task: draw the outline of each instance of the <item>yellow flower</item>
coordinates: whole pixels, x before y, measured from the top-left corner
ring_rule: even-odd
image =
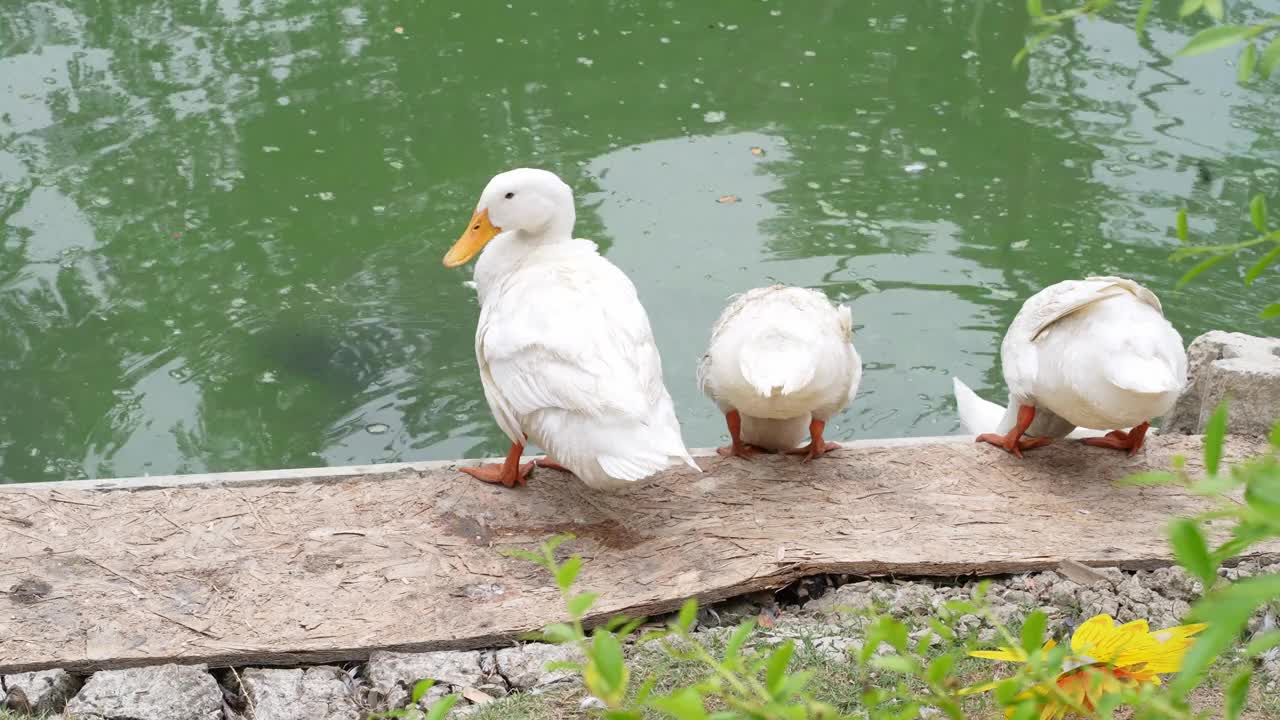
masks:
[[[1055,681],[1059,693],[1046,686],[1037,686],[1019,695],[1019,700],[1039,696],[1044,703],[1040,720],[1056,720],[1066,717],[1075,706],[1093,711],[1106,695],[1142,685],[1160,685],[1160,674],[1177,672],[1194,635],[1207,627],[1202,624],[1186,625],[1152,632],[1144,619],[1118,626],[1111,616],[1103,614],[1091,618],[1076,629],[1071,638],[1071,651]],[[974,657],[1013,662],[1027,662],[1027,654],[1021,648],[1003,648],[995,651],[981,651],[970,653]],[[994,682],[965,690],[964,694],[990,690],[1000,683]],[[1057,645],[1051,639],[1042,648],[1046,653]],[[1070,699],[1071,703],[1064,702],[1063,695]]]

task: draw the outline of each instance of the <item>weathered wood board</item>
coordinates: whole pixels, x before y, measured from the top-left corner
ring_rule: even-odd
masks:
[[[787,456],[744,462],[703,457],[704,473],[674,472],[651,484],[610,495],[590,491],[567,474],[538,470],[525,490],[486,486],[438,463],[352,475],[298,471],[120,482],[0,486],[0,674],[46,668],[102,669],[155,663],[284,664],[360,659],[374,649],[421,650],[493,646],[560,618],[560,598],[543,571],[497,553],[504,546],[532,547],[555,533],[571,531],[580,538],[570,546],[587,558],[581,585],[602,594],[600,612],[640,615],[675,609],[689,595],[718,599],[823,572],[946,576],[1000,573],[1050,567],[1065,557],[1094,565],[1155,566],[1169,561],[1163,530],[1168,516],[1202,510],[1205,502],[1168,487],[1118,487],[1113,482],[1133,472],[1168,466],[1171,454],[1184,453],[1195,472],[1201,441],[1186,437],[1156,437],[1138,458],[1070,443],[1035,451],[1021,461],[968,441],[861,443],[807,465]],[[1228,458],[1258,449],[1245,441],[1232,441]]]

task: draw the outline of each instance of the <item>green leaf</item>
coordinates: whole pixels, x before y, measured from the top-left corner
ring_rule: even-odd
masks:
[[[1270,473],[1262,473],[1250,478],[1246,487],[1245,500],[1252,507],[1264,513],[1280,513],[1280,474],[1271,471]]]
[[[734,631],[725,647],[724,656],[726,661],[732,660],[736,659],[744,643],[755,628],[755,621],[749,620],[740,624]]]
[[[1269,436],[1269,443],[1273,449],[1280,449],[1280,420],[1274,424]]]
[[[1233,45],[1249,37],[1253,29],[1247,26],[1229,25],[1218,25],[1204,30],[1193,37],[1177,54],[1186,57],[1202,54]]]
[[[1254,195],[1250,203],[1250,209],[1251,219],[1256,229],[1260,232],[1266,233],[1267,227],[1267,210],[1265,198],[1263,194],[1259,193]]]
[[[1280,316],[1280,303],[1272,303],[1265,307],[1259,314],[1259,319],[1271,319]]]
[[[623,660],[623,655],[621,647],[617,639],[613,634],[606,632],[596,632],[593,637],[591,652],[593,662],[609,689],[616,692],[624,690],[626,669]]]
[[[1170,537],[1178,562],[1201,581],[1205,588],[1210,588],[1216,579],[1216,567],[1210,556],[1206,541],[1196,522],[1183,518],[1172,522],[1170,528]]]
[[[1210,257],[1203,261],[1197,264],[1185,273],[1178,281],[1176,285],[1177,289],[1183,287],[1200,274],[1230,257],[1229,253]]]
[[[1180,208],[1177,213],[1176,226],[1176,231],[1178,239],[1184,243],[1188,242],[1189,235],[1188,232],[1188,220],[1186,208]]]
[[[1140,38],[1144,33],[1148,18],[1153,6],[1154,0],[1142,0],[1142,3],[1138,11],[1135,26],[1136,33]]]
[[[1248,42],[1242,49],[1238,63],[1237,70],[1237,82],[1242,85],[1247,84],[1252,77],[1258,57],[1256,47],[1252,42]]]
[[[870,660],[870,665],[873,667],[893,672],[905,674],[914,674],[916,670],[916,663],[910,658],[899,655],[882,655],[874,657]]]
[[[766,689],[775,700],[781,700],[786,699],[778,695],[778,690],[782,687],[788,665],[794,653],[795,647],[793,641],[787,641],[770,654],[766,663]]]
[[[1206,424],[1204,436],[1204,462],[1206,472],[1210,475],[1218,474],[1227,427],[1228,409],[1228,402],[1225,398],[1216,408]]]
[[[1185,0],[1180,8],[1179,13],[1180,17],[1186,17],[1196,12],[1202,8],[1204,4],[1204,0]]]
[[[1280,35],[1277,35],[1264,50],[1261,55],[1259,66],[1260,74],[1265,78],[1269,78],[1273,73],[1276,67],[1280,65]]]
[[[411,704],[416,705],[419,701],[429,690],[435,683],[435,679],[424,679],[417,682],[414,686],[411,693]]]
[[[667,696],[652,699],[650,703],[669,714],[677,720],[707,720],[708,716],[701,695],[693,688],[683,688]]]
[[[425,720],[441,720],[445,718],[454,705],[458,702],[459,696],[455,695],[448,695],[433,703],[425,716]]]
[[[676,625],[681,629],[687,631],[691,629],[696,619],[698,608],[698,601],[694,598],[689,598],[682,606],[677,618]]]
[[[1197,636],[1193,644],[1184,657],[1182,669],[1169,688],[1181,698],[1201,683],[1205,672],[1215,658],[1234,644],[1254,611],[1263,604],[1280,595],[1280,573],[1244,579],[1208,594],[1194,605],[1191,616],[1194,620],[1208,623],[1208,627]]]
[[[573,596],[566,603],[568,611],[573,618],[581,618],[592,607],[599,597],[599,593],[589,592],[584,592]]]
[[[573,627],[562,623],[558,623],[547,626],[542,633],[542,637],[548,642],[558,644],[565,644],[574,642],[577,638],[577,634]]]
[[[1037,651],[1042,646],[1047,617],[1042,611],[1036,610],[1029,615],[1023,624],[1021,631],[1022,649],[1029,655]]]
[[[501,555],[541,565],[544,565],[544,558],[537,554],[518,548],[502,548],[497,552]]]
[[[926,676],[929,682],[935,685],[942,685],[944,681],[954,665],[955,658],[953,655],[943,654],[933,659],[927,667]]]
[[[1042,710],[1034,701],[1025,701],[1018,705],[1016,710],[1012,715],[1010,720],[1034,720],[1040,717]]]
[[[1223,0],[1204,0],[1203,4],[1205,12],[1217,22],[1222,22],[1225,15]]]
[[[1243,667],[1232,679],[1225,692],[1225,720],[1239,720],[1247,702],[1248,691],[1252,674],[1251,668]]]
[[[1029,15],[1033,18],[1039,18],[1043,16],[1044,12],[1041,0],[1027,0],[1027,10]]]
[[[1014,703],[1014,698],[1022,692],[1023,688],[1022,683],[1016,679],[1010,679],[999,683],[995,689],[995,698],[1000,705],[1006,707]]]
[[[1244,280],[1246,286],[1251,286],[1254,281],[1280,256],[1280,245],[1278,245],[1261,258],[1246,272]]]
[[[576,580],[582,566],[582,558],[576,555],[571,557],[561,565],[556,572],[556,581],[561,590],[566,591],[570,589]]]
[[[1280,630],[1273,630],[1254,638],[1245,649],[1246,657],[1255,658],[1272,649],[1280,646]]]

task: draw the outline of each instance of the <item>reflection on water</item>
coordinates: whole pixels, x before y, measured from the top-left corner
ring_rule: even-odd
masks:
[[[480,392],[471,345],[477,310],[467,272],[439,265],[489,175],[513,165],[536,164],[557,171],[579,190],[579,234],[596,239],[633,278],[650,312],[688,442],[698,447],[720,442],[723,422],[693,386],[694,363],[728,294],[774,281],[813,286],[852,306],[867,373],[859,401],[834,422],[836,438],[941,434],[959,428],[948,396],[953,372],[986,392],[999,393],[998,339],[1024,296],[1049,283],[1094,272],[1129,274],[1157,289],[1184,338],[1217,326],[1266,333],[1233,268],[1220,268],[1184,292],[1172,289],[1180,270],[1166,263],[1175,208],[1188,206],[1196,233],[1226,238],[1244,234],[1247,197],[1278,185],[1280,158],[1272,108],[1277,82],[1239,89],[1223,56],[1172,60],[1186,33],[1171,17],[1159,18],[1142,44],[1122,25],[1094,20],[1051,42],[1022,69],[1009,66],[1029,27],[1019,3],[863,0],[692,7],[667,1],[577,2],[559,13],[507,2],[394,4],[361,0],[117,3],[53,0],[0,5],[0,482],[491,455],[505,449]],[[1238,12],[1275,13],[1280,3],[1270,0]]]

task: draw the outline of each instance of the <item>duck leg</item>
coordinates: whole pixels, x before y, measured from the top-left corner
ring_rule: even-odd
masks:
[[[840,445],[834,442],[824,442],[823,434],[825,427],[825,421],[813,419],[810,424],[811,442],[807,446],[787,451],[787,454],[805,455],[802,463],[820,457],[827,452],[840,449]]]
[[[1147,421],[1127,432],[1120,430],[1115,430],[1102,437],[1082,439],[1082,442],[1087,445],[1128,451],[1129,455],[1134,455],[1140,450],[1144,443],[1146,433],[1150,426]]]
[[[1021,405],[1019,409],[1015,426],[1005,435],[994,433],[985,433],[978,436],[975,441],[993,444],[1020,458],[1024,457],[1022,451],[1043,446],[1052,442],[1052,438],[1028,438],[1023,436],[1035,418],[1036,410],[1035,406]]]
[[[717,448],[717,453],[723,457],[741,457],[745,459],[750,459],[762,451],[761,449],[743,442],[741,438],[741,416],[736,409],[725,413],[726,422],[731,438],[731,446]]]
[[[569,469],[556,461],[549,455],[534,461],[536,467],[559,471],[569,473],[573,472]]]
[[[520,464],[520,458],[524,448],[523,444],[513,443],[503,463],[499,464],[487,464],[474,467],[461,467],[460,471],[477,479],[489,483],[500,484],[509,488],[518,485],[525,485],[527,475],[533,470],[534,462]]]

